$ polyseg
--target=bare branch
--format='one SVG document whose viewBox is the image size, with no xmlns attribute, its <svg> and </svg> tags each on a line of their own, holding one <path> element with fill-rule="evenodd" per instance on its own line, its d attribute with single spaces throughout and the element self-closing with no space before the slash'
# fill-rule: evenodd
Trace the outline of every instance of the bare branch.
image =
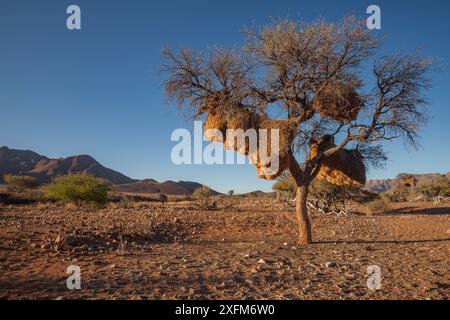
<svg viewBox="0 0 450 320">
<path fill-rule="evenodd" d="M 431 86 L 431 81 L 428 76 L 432 61 L 421 57 L 417 55 L 408 55 L 404 56 L 396 55 L 397 56 L 385 57 L 375 62 L 373 70 L 377 81 L 377 85 L 374 89 L 369 99 L 370 103 L 368 110 L 371 120 L 370 124 L 366 125 L 362 124 L 358 125 L 360 141 L 365 142 L 374 142 L 384 140 L 390 140 L 402 137 L 407 145 L 415 147 L 418 145 L 418 134 L 422 125 L 427 121 L 427 113 L 424 107 L 427 103 L 425 95 L 426 90 Z"/>
</svg>

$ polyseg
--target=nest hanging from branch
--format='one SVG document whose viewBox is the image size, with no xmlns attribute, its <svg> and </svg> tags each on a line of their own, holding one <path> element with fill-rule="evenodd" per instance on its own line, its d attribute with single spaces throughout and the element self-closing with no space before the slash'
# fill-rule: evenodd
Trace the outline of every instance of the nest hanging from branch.
<svg viewBox="0 0 450 320">
<path fill-rule="evenodd" d="M 329 85 L 322 90 L 312 101 L 312 106 L 313 110 L 326 117 L 343 122 L 350 122 L 356 119 L 359 112 L 364 105 L 363 100 L 353 88 L 349 86 L 337 86 Z"/>
<path fill-rule="evenodd" d="M 272 180 L 280 176 L 284 170 L 290 167 L 290 157 L 289 153 L 297 130 L 297 123 L 293 120 L 273 120 L 252 110 L 248 107 L 238 103 L 231 104 L 219 95 L 205 99 L 198 113 L 207 113 L 204 129 L 204 137 L 213 142 L 223 142 L 225 149 L 234 150 L 243 155 L 247 155 L 256 168 L 258 177 L 267 180 Z M 366 181 L 365 168 L 361 154 L 355 150 L 344 149 L 324 159 L 317 177 L 319 179 L 326 180 L 336 185 L 364 185 Z M 334 100 L 330 108 L 319 109 L 320 104 L 315 104 L 316 112 L 321 112 L 327 116 L 337 119 L 349 121 L 356 117 L 363 104 L 361 99 L 354 93 L 349 92 L 346 100 Z M 320 152 L 326 149 L 334 147 L 334 138 L 330 135 L 311 141 L 311 150 L 307 160 L 313 159 Z M 241 141 L 236 136 L 227 134 L 228 129 L 241 130 L 245 133 L 249 129 L 255 129 L 257 144 L 255 149 L 251 148 L 248 137 Z M 262 161 L 261 152 L 268 158 L 278 158 L 278 166 L 272 166 L 273 162 Z M 272 141 L 272 129 L 278 129 L 278 141 Z M 261 144 L 262 135 L 260 129 L 266 129 L 266 144 Z M 272 144 L 278 142 L 278 147 L 272 151 Z M 320 100 L 323 104 L 327 100 Z M 216 131 L 217 130 L 222 134 L 218 135 Z M 328 95 L 324 94 L 321 99 Z M 266 150 L 261 150 L 262 146 Z"/>
<path fill-rule="evenodd" d="M 290 148 L 295 136 L 296 128 L 295 122 L 290 120 L 275 120 L 269 119 L 265 116 L 257 113 L 245 106 L 239 104 L 233 105 L 222 104 L 216 99 L 212 100 L 208 98 L 200 109 L 201 113 L 206 112 L 207 116 L 204 126 L 205 132 L 205 138 L 213 142 L 223 142 L 225 149 L 234 150 L 243 155 L 248 156 L 251 163 L 255 165 L 258 177 L 267 180 L 272 180 L 280 176 L 285 169 L 289 168 L 290 164 L 290 158 L 289 154 Z M 257 141 L 256 148 L 251 148 L 248 137 L 241 141 L 234 135 L 227 136 L 227 129 L 241 130 L 245 133 L 248 129 L 254 129 Z M 264 161 L 261 156 L 261 152 L 266 157 L 272 159 L 278 159 L 278 167 L 271 161 Z M 278 137 L 277 141 L 272 141 L 273 128 L 278 130 Z M 210 129 L 220 130 L 221 138 L 214 134 L 214 130 L 208 131 Z M 266 136 L 265 144 L 262 140 L 263 136 L 261 129 L 265 129 Z M 276 145 L 272 143 L 278 143 L 278 149 Z M 260 149 L 265 147 L 265 151 Z"/>
<path fill-rule="evenodd" d="M 335 185 L 362 186 L 366 184 L 366 169 L 364 164 L 362 155 L 356 150 L 343 149 L 338 152 L 324 159 L 320 168 L 317 178 L 321 180 L 325 180 Z M 314 158 L 318 153 L 330 148 L 335 147 L 334 138 L 327 135 L 321 138 L 311 140 L 310 153 L 307 159 L 310 160 Z"/>
</svg>

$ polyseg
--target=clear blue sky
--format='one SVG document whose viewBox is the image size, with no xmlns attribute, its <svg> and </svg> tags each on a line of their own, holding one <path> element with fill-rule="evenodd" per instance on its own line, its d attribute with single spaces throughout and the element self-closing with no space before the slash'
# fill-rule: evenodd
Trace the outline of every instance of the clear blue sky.
<svg viewBox="0 0 450 320">
<path fill-rule="evenodd" d="M 422 148 L 417 151 L 406 151 L 400 142 L 386 144 L 390 159 L 386 169 L 368 172 L 370 178 L 392 177 L 400 172 L 450 172 L 450 79 L 448 65 L 450 58 L 450 1 L 303 1 L 297 0 L 193 1 L 137 1 L 65 0 L 43 1 L 0 0 L 0 144 L 19 149 L 30 149 L 53 158 L 79 154 L 90 154 L 104 165 L 135 178 L 153 178 L 159 180 L 192 180 L 204 183 L 220 191 L 232 189 L 242 192 L 258 189 L 271 190 L 272 183 L 257 179 L 252 166 L 174 166 L 170 160 L 170 151 L 174 144 L 169 138 L 173 129 L 182 127 L 193 128 L 164 98 L 160 77 L 156 72 L 161 63 L 160 51 L 166 45 L 202 49 L 215 44 L 227 46 L 241 45 L 243 38 L 241 30 L 253 22 L 264 24 L 272 17 L 301 16 L 308 20 L 322 17 L 337 21 L 347 14 L 363 16 L 368 5 L 377 3 L 382 9 L 382 33 L 388 36 L 383 48 L 385 52 L 422 50 L 424 54 L 442 58 L 446 69 L 434 77 L 435 84 L 431 92 L 431 120 L 422 133 Z M 66 7 L 71 4 L 80 5 L 82 13 L 82 31 L 70 31 L 66 29 Z"/>
</svg>

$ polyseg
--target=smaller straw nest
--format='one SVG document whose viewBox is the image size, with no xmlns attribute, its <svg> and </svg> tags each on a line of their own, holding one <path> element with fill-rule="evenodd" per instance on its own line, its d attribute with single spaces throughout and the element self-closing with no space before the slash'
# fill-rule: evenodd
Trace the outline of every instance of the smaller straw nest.
<svg viewBox="0 0 450 320">
<path fill-rule="evenodd" d="M 351 150 L 343 149 L 331 156 L 324 159 L 318 174 L 317 178 L 321 180 L 325 180 L 335 185 L 363 186 L 366 182 L 366 169 L 364 164 L 362 155 L 356 150 Z M 307 159 L 310 160 L 314 158 L 318 153 L 330 148 L 335 147 L 334 140 L 334 136 L 326 135 L 317 139 L 312 139 L 310 143 L 310 153 Z"/>
<path fill-rule="evenodd" d="M 312 109 L 323 116 L 342 122 L 350 122 L 356 119 L 360 110 L 363 108 L 364 104 L 362 98 L 358 95 L 354 89 L 349 86 L 335 86 L 329 85 L 322 90 L 313 100 L 312 105 Z"/>
</svg>

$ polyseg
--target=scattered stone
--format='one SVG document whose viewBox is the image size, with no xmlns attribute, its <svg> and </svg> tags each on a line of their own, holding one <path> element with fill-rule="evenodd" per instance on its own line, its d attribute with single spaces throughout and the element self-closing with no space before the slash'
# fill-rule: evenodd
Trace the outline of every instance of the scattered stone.
<svg viewBox="0 0 450 320">
<path fill-rule="evenodd" d="M 64 239 L 64 243 L 69 245 L 73 245 L 77 240 L 75 236 L 71 235 L 69 236 Z"/>
<path fill-rule="evenodd" d="M 63 246 L 62 244 L 61 250 L 64 251 L 71 251 L 73 248 L 74 247 L 68 244 L 64 244 Z"/>
<path fill-rule="evenodd" d="M 59 244 L 61 244 L 63 241 L 63 236 L 59 235 L 54 239 L 54 243 Z"/>
<path fill-rule="evenodd" d="M 338 264 L 334 261 L 328 261 L 330 262 L 326 262 L 325 265 L 327 268 L 334 268 L 338 267 Z"/>
</svg>

